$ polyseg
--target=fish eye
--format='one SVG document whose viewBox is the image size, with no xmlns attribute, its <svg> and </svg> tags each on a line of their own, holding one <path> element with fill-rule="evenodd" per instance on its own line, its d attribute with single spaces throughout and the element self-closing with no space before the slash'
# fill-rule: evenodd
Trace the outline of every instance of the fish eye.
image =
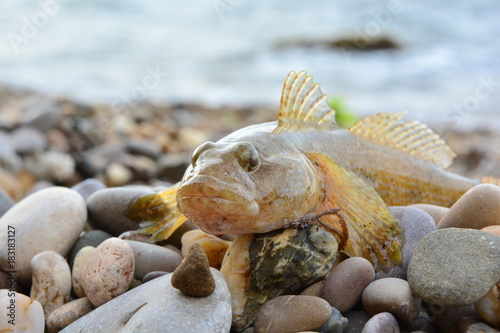
<svg viewBox="0 0 500 333">
<path fill-rule="evenodd" d="M 252 151 L 250 155 L 248 161 L 249 171 L 253 171 L 254 170 L 259 166 L 260 162 L 259 157 L 256 151 Z"/>
<path fill-rule="evenodd" d="M 215 147 L 215 143 L 210 141 L 207 141 L 199 146 L 199 147 L 195 149 L 191 158 L 191 163 L 194 167 L 200 155 L 207 150 L 212 148 Z"/>
<path fill-rule="evenodd" d="M 237 156 L 239 164 L 245 171 L 250 172 L 256 170 L 260 165 L 260 160 L 259 155 L 257 151 L 253 145 L 249 142 L 242 142 L 238 147 L 236 151 Z"/>
</svg>

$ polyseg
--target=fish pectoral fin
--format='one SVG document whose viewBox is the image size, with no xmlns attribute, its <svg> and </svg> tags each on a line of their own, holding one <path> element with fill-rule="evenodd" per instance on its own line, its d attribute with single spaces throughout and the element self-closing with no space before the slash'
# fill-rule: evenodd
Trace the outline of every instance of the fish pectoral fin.
<svg viewBox="0 0 500 333">
<path fill-rule="evenodd" d="M 313 83 L 312 77 L 307 75 L 305 71 L 298 73 L 291 71 L 286 79 L 283 87 L 279 111 L 278 121 L 278 125 L 273 133 L 281 133 L 290 130 L 298 131 L 302 128 L 329 128 L 327 129 L 337 128 L 335 120 L 335 111 L 330 108 L 327 102 L 327 95 L 322 93 L 318 84 Z"/>
<path fill-rule="evenodd" d="M 404 115 L 404 113 L 378 113 L 364 119 L 350 129 L 350 132 L 356 135 L 366 141 L 399 151 L 405 154 L 428 161 L 442 168 L 448 167 L 453 161 L 455 154 L 438 135 L 425 125 L 416 121 L 403 123 L 399 121 Z"/>
<path fill-rule="evenodd" d="M 401 264 L 402 233 L 398 221 L 393 217 L 385 203 L 375 190 L 351 172 L 338 164 L 322 153 L 314 152 L 309 152 L 305 154 L 316 168 L 324 186 L 325 197 L 320 207 L 315 208 L 318 213 L 331 209 L 341 209 L 338 213 L 342 215 L 344 221 L 337 219 L 332 215 L 322 217 L 322 223 L 329 223 L 332 228 L 343 230 L 339 222 L 344 222 L 348 229 L 348 237 L 346 245 L 342 251 L 349 256 L 359 256 L 368 259 L 377 268 L 386 269 L 391 264 Z"/>
<path fill-rule="evenodd" d="M 151 242 L 157 242 L 166 239 L 171 236 L 173 232 L 183 224 L 187 219 L 177 208 L 176 196 L 179 186 L 179 182 L 162 192 L 144 195 L 135 200 L 132 204 L 128 213 L 128 217 L 134 220 L 142 221 L 140 231 L 144 233 L 152 235 Z"/>
</svg>

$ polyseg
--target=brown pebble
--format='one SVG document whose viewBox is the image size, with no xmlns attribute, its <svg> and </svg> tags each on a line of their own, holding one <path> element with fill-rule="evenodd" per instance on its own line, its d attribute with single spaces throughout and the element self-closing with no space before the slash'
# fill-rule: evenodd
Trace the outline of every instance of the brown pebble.
<svg viewBox="0 0 500 333">
<path fill-rule="evenodd" d="M 47 329 L 49 333 L 54 333 L 58 332 L 76 320 L 93 310 L 92 304 L 87 297 L 83 297 L 72 301 L 60 307 L 52 312 L 47 318 Z"/>
<path fill-rule="evenodd" d="M 211 295 L 215 289 L 215 282 L 212 274 L 210 270 L 208 259 L 205 252 L 199 244 L 194 243 L 183 260 L 173 273 L 171 281 L 172 286 L 178 289 L 189 296 L 203 297 Z"/>
<path fill-rule="evenodd" d="M 492 225 L 496 225 L 500 224 L 500 187 L 492 184 L 482 184 L 474 187 L 465 193 L 450 209 L 446 215 L 442 218 L 437 227 L 440 229 L 453 227 L 479 229 Z"/>
</svg>

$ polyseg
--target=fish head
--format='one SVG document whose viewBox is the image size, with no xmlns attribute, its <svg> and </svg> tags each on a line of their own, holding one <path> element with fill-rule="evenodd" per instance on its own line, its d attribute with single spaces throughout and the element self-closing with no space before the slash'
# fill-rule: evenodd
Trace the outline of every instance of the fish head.
<svg viewBox="0 0 500 333">
<path fill-rule="evenodd" d="M 177 195 L 178 209 L 189 219 L 203 230 L 212 234 L 238 234 L 266 232 L 282 227 L 285 220 L 302 216 L 310 209 L 310 202 L 317 198 L 317 181 L 312 169 L 303 154 L 277 153 L 268 148 L 261 149 L 249 141 L 219 143 L 207 142 L 198 147 L 193 154 L 191 163 L 182 180 Z"/>
</svg>

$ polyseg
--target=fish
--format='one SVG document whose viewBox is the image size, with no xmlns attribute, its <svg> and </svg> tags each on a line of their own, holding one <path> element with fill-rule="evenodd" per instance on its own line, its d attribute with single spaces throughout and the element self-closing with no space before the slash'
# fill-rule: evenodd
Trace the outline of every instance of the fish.
<svg viewBox="0 0 500 333">
<path fill-rule="evenodd" d="M 376 268 L 385 269 L 390 264 L 401 263 L 402 234 L 399 224 L 389 211 L 388 206 L 400 206 L 418 203 L 425 203 L 449 207 L 468 190 L 481 182 L 444 171 L 452 162 L 455 155 L 442 139 L 427 126 L 416 121 L 402 122 L 403 113 L 379 113 L 369 116 L 349 129 L 340 128 L 335 122 L 335 112 L 327 104 L 327 96 L 305 71 L 297 73 L 293 71 L 288 74 L 283 87 L 277 121 L 253 125 L 240 129 L 215 142 L 205 142 L 194 151 L 190 164 L 180 182 L 160 193 L 147 195 L 138 199 L 131 208 L 129 216 L 143 221 L 141 230 L 152 235 L 152 241 L 167 239 L 180 225 L 189 220 L 206 232 L 215 235 L 264 233 L 290 226 L 290 221 L 305 221 L 307 216 L 319 216 L 326 211 L 337 209 L 343 220 L 332 214 L 321 216 L 321 223 L 339 232 L 337 236 L 345 238 L 340 250 L 348 256 L 359 256 L 370 260 Z"/>
</svg>

